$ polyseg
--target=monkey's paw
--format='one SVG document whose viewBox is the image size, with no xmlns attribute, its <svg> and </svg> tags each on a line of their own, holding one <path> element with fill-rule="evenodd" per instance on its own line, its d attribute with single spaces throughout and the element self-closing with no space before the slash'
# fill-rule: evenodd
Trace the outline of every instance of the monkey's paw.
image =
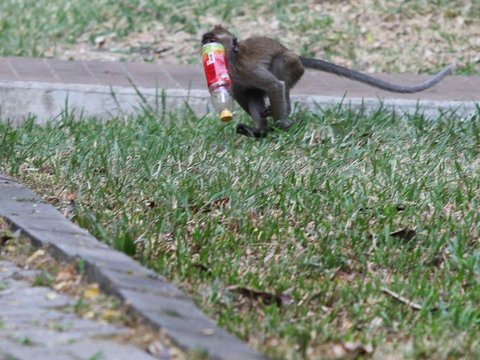
<svg viewBox="0 0 480 360">
<path fill-rule="evenodd" d="M 236 133 L 246 136 L 254 137 L 254 134 L 252 130 L 251 127 L 248 126 L 244 124 L 238 124 L 236 128 Z"/>
<path fill-rule="evenodd" d="M 292 122 L 288 120 L 280 120 L 276 121 L 274 126 L 279 129 L 287 131 L 285 130 L 287 130 L 292 126 Z"/>
<path fill-rule="evenodd" d="M 259 129 L 253 128 L 247 125 L 243 124 L 238 124 L 236 128 L 236 133 L 246 136 L 259 138 L 264 137 L 267 135 L 267 131 L 260 131 Z"/>
</svg>

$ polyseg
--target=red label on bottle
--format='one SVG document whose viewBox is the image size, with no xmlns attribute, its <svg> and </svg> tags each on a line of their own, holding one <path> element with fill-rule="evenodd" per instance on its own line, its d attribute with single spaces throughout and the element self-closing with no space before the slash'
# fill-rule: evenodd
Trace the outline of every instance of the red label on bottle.
<svg viewBox="0 0 480 360">
<path fill-rule="evenodd" d="M 224 85 L 231 86 L 231 80 L 228 74 L 227 66 L 227 62 L 223 45 L 216 43 L 209 43 L 202 46 L 202 51 L 204 70 L 206 77 L 208 89 L 213 85 Z"/>
</svg>

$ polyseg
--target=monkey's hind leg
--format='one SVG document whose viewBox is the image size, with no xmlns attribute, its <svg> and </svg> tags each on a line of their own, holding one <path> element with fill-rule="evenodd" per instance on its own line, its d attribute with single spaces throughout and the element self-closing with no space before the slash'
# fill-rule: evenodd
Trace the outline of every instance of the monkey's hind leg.
<svg viewBox="0 0 480 360">
<path fill-rule="evenodd" d="M 274 124 L 273 128 L 274 128 L 286 131 L 292 126 L 292 121 L 288 118 L 291 111 L 289 92 L 288 88 L 284 88 L 282 92 L 283 93 L 284 103 L 277 102 L 273 96 L 270 96 L 270 100 L 274 106 L 270 105 L 261 113 L 268 116 L 272 116 L 274 119 Z M 279 108 L 280 106 L 280 112 Z"/>
<path fill-rule="evenodd" d="M 285 91 L 285 97 L 287 113 L 287 117 L 288 118 L 276 120 L 274 124 L 275 127 L 282 130 L 286 131 L 292 126 L 292 122 L 288 117 L 290 115 L 291 111 L 290 97 L 288 88 L 286 88 Z"/>
<path fill-rule="evenodd" d="M 287 116 L 279 119 L 275 118 L 275 126 L 280 129 L 287 130 L 291 127 L 292 123 L 287 117 L 291 114 L 292 106 L 291 108 L 290 90 L 304 74 L 304 68 L 298 55 L 290 51 L 286 51 L 277 55 L 272 59 L 271 68 L 272 73 L 276 78 L 284 83 L 284 103 L 285 111 Z"/>
</svg>

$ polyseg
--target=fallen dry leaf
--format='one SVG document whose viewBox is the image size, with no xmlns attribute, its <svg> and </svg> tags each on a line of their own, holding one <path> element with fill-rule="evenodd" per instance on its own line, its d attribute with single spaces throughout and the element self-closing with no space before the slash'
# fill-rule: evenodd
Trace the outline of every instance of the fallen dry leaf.
<svg viewBox="0 0 480 360">
<path fill-rule="evenodd" d="M 31 255 L 27 258 L 26 263 L 26 264 L 30 264 L 34 262 L 40 258 L 41 257 L 45 256 L 45 251 L 41 249 L 38 249 Z"/>
<path fill-rule="evenodd" d="M 122 312 L 118 310 L 110 309 L 106 309 L 102 311 L 101 317 L 102 319 L 107 322 L 112 322 L 119 319 L 122 315 Z"/>
<path fill-rule="evenodd" d="M 235 286 L 237 285 L 228 286 L 228 290 L 232 292 L 237 293 L 245 297 L 255 300 L 259 299 L 263 301 L 264 304 L 269 305 L 274 303 L 278 306 L 284 305 L 288 305 L 292 303 L 292 297 L 288 294 L 276 294 L 245 287 Z"/>
<path fill-rule="evenodd" d="M 9 253 L 11 253 L 15 252 L 16 248 L 14 245 L 8 245 L 7 244 L 6 249 Z"/>
<path fill-rule="evenodd" d="M 407 228 L 403 228 L 403 229 L 398 230 L 390 233 L 390 236 L 394 238 L 397 238 L 408 241 L 412 240 L 416 235 L 417 234 L 416 230 Z"/>
<path fill-rule="evenodd" d="M 81 276 L 78 273 L 75 265 L 71 264 L 60 270 L 57 274 L 53 288 L 57 291 L 60 291 L 66 293 L 74 291 L 78 286 L 81 280 Z"/>
<path fill-rule="evenodd" d="M 85 313 L 81 314 L 82 317 L 86 319 L 94 319 L 96 317 L 96 313 L 93 311 L 86 311 Z"/>
<path fill-rule="evenodd" d="M 99 285 L 96 283 L 92 283 L 84 290 L 83 295 L 86 299 L 93 299 L 97 298 L 100 294 L 100 292 Z"/>
</svg>

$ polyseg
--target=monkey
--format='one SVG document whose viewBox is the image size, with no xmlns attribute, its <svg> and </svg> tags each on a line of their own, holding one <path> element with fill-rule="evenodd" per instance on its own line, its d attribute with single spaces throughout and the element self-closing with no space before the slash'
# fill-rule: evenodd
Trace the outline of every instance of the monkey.
<svg viewBox="0 0 480 360">
<path fill-rule="evenodd" d="M 227 60 L 227 69 L 232 82 L 232 91 L 234 99 L 253 119 L 255 127 L 244 124 L 237 124 L 236 132 L 243 135 L 259 138 L 265 137 L 268 132 L 276 128 L 288 131 L 292 124 L 288 117 L 291 111 L 290 90 L 302 77 L 306 68 L 328 72 L 373 86 L 390 92 L 403 93 L 410 93 L 419 92 L 429 88 L 440 82 L 446 76 L 452 73 L 453 67 L 449 65 L 427 81 L 418 85 L 408 86 L 396 85 L 357 71 L 325 61 L 319 59 L 302 57 L 290 50 L 277 41 L 267 37 L 251 37 L 241 41 L 221 25 L 217 25 L 210 31 L 203 34 L 202 39 L 202 45 L 212 42 L 219 42 L 224 46 Z M 267 117 L 274 117 L 274 128 L 268 125 Z M 265 105 L 267 97 L 269 101 L 269 106 Z"/>
</svg>

